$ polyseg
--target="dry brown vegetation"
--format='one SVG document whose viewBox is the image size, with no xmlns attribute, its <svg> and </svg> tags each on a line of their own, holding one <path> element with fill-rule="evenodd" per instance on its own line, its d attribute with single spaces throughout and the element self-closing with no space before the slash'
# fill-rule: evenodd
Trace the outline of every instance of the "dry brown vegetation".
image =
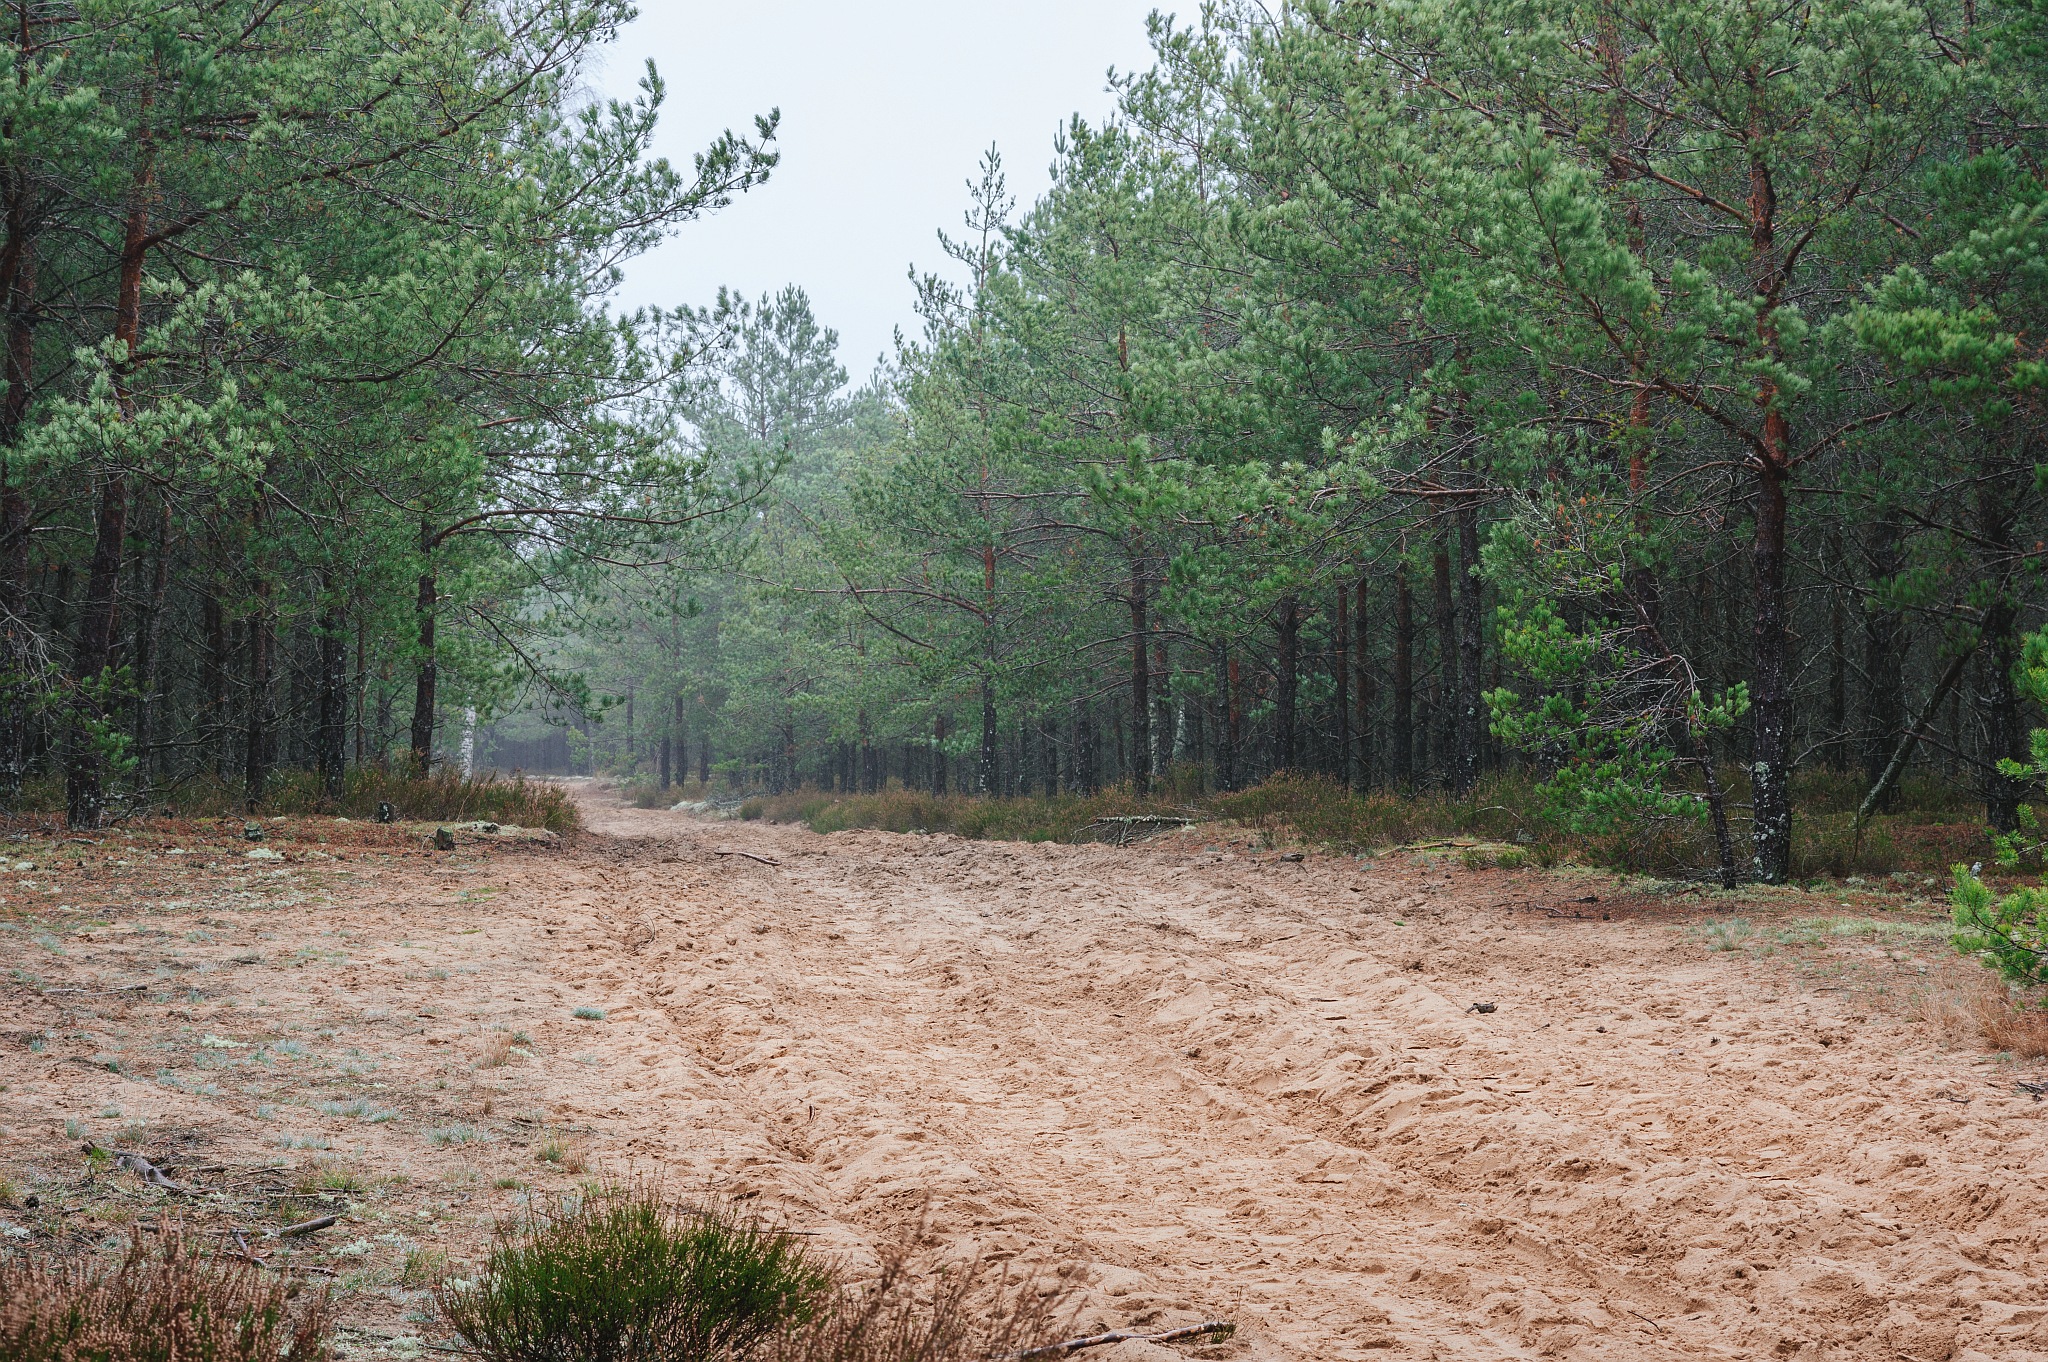
<svg viewBox="0 0 2048 1362">
<path fill-rule="evenodd" d="M 1949 1043 L 1962 1048 L 1985 1049 L 2027 1059 L 2048 1059 L 2048 1012 L 2038 1002 L 2017 996 L 1988 972 L 1965 964 L 1946 971 L 1946 977 L 1920 995 L 1916 1005 L 1918 1016 Z"/>
<path fill-rule="evenodd" d="M 340 799 L 328 798 L 315 772 L 299 769 L 282 770 L 270 779 L 258 814 L 264 819 L 344 816 L 358 820 L 374 819 L 386 803 L 399 821 L 492 822 L 565 834 L 578 827 L 576 806 L 562 782 L 494 774 L 466 778 L 445 767 L 426 778 L 364 765 L 348 770 Z M 121 825 L 240 818 L 248 813 L 242 785 L 198 776 L 152 792 L 147 803 L 122 809 Z M 12 807 L 18 820 L 55 827 L 65 803 L 61 782 L 54 775 L 28 783 Z"/>
<path fill-rule="evenodd" d="M 173 1227 L 165 1226 L 154 1239 L 136 1233 L 117 1261 L 0 1251 L 0 1357 L 10 1362 L 325 1362 L 333 1316 L 331 1299 L 325 1290 L 304 1290 L 224 1251 L 203 1254 Z"/>
<path fill-rule="evenodd" d="M 1493 776 L 1465 798 L 1438 789 L 1356 792 L 1320 776 L 1280 774 L 1241 792 L 1201 792 L 1191 770 L 1149 796 L 1120 786 L 1095 794 L 993 800 L 961 795 L 938 796 L 897 786 L 866 796 L 809 790 L 750 799 L 738 810 L 742 818 L 803 825 L 823 833 L 859 828 L 896 832 L 947 832 L 974 839 L 1073 842 L 1099 839 L 1102 820 L 1141 815 L 1171 815 L 1228 821 L 1262 834 L 1270 844 L 1299 842 L 1352 852 L 1430 840 L 1464 838 L 1519 847 L 1527 858 L 1545 867 L 1567 861 L 1636 873 L 1696 875 L 1713 861 L 1707 828 L 1687 821 L 1664 822 L 1601 836 L 1571 834 L 1545 822 L 1536 779 L 1525 772 Z M 1793 851 L 1794 879 L 1805 881 L 1907 872 L 1944 874 L 1955 863 L 1990 859 L 1994 849 L 1969 792 L 1927 778 L 1907 783 L 1894 812 L 1881 815 L 1859 832 L 1854 825 L 1861 785 L 1848 774 L 1813 768 L 1800 774 Z M 1733 801 L 1746 798 L 1746 775 L 1732 766 L 1723 773 Z M 660 801 L 643 794 L 637 806 L 654 808 Z"/>
</svg>

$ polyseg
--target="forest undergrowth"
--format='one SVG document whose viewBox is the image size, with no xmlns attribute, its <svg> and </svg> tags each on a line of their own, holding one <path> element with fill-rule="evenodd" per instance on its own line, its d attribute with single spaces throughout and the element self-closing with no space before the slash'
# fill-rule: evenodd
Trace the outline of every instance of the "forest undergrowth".
<svg viewBox="0 0 2048 1362">
<path fill-rule="evenodd" d="M 1440 790 L 1358 793 L 1322 776 L 1281 773 L 1245 791 L 1202 791 L 1188 773 L 1141 795 L 1127 782 L 1093 793 L 997 799 L 905 789 L 897 782 L 873 794 L 835 793 L 814 788 L 746 799 L 739 816 L 803 825 L 822 833 L 861 828 L 898 832 L 949 833 L 973 839 L 1067 842 L 1114 839 L 1131 831 L 1117 820 L 1152 816 L 1234 824 L 1264 847 L 1303 844 L 1357 853 L 1438 840 L 1471 842 L 1466 859 L 1509 867 L 1573 863 L 1634 873 L 1684 877 L 1709 874 L 1713 861 L 1711 834 L 1703 824 L 1679 818 L 1639 823 L 1614 833 L 1579 833 L 1542 817 L 1538 780 L 1532 773 L 1505 773 L 1483 780 L 1468 797 Z M 1801 881 L 1899 873 L 1944 875 L 1956 864 L 1991 860 L 1994 848 L 1973 792 L 1926 775 L 1902 783 L 1892 812 L 1874 816 L 1858 835 L 1854 822 L 1861 791 L 1853 774 L 1815 768 L 1798 776 L 1792 878 Z M 1730 765 L 1721 777 L 1737 804 L 1748 797 L 1742 769 Z"/>
<path fill-rule="evenodd" d="M 336 816 L 374 820 L 386 804 L 393 822 L 492 822 L 565 834 L 580 827 L 578 811 L 564 786 L 548 780 L 495 774 L 467 777 L 444 767 L 427 776 L 363 765 L 346 772 L 339 797 L 328 794 L 317 770 L 291 770 L 274 773 L 258 812 L 267 817 Z M 230 818 L 250 813 L 242 782 L 198 776 L 156 789 L 123 811 L 130 816 L 162 816 L 181 819 Z M 11 812 L 22 819 L 57 818 L 65 808 L 65 792 L 61 780 L 54 776 L 26 783 Z"/>
</svg>

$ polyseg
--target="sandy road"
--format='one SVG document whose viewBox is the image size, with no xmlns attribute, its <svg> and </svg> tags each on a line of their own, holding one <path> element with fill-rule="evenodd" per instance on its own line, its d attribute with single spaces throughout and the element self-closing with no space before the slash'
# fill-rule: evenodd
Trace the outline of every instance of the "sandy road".
<svg viewBox="0 0 2048 1362">
<path fill-rule="evenodd" d="M 872 1242 L 919 1216 L 953 1244 L 1084 1268 L 1093 1285 L 1083 1323 L 1116 1326 L 1228 1315 L 1248 1327 L 1215 1355 L 1281 1359 L 1582 1357 L 2048 1358 L 2043 1105 L 2013 1094 L 2011 1077 L 1936 1046 L 1879 988 L 1841 986 L 1784 958 L 1707 953 L 1670 904 L 1557 905 L 1570 880 L 1312 857 L 1301 865 L 1200 849 L 1031 846 L 869 833 L 831 835 L 592 806 L 605 853 L 563 876 L 551 913 L 589 938 L 551 964 L 569 986 L 612 1003 L 614 1062 L 645 1077 L 608 1115 L 635 1130 L 630 1152 L 778 1203 L 840 1243 Z M 1868 945 L 1869 964 L 1908 983 L 1920 966 Z"/>
<path fill-rule="evenodd" d="M 619 809 L 590 798 L 595 835 L 558 847 L 471 837 L 440 855 L 421 829 L 368 831 L 316 819 L 277 832 L 270 861 L 194 828 L 137 832 L 90 863 L 45 844 L 34 904 L 0 920 L 0 1235 L 87 1252 L 124 1224 L 175 1215 L 207 1234 L 339 1211 L 337 1229 L 278 1251 L 343 1292 L 351 1357 L 416 1362 L 435 1324 L 414 1251 L 474 1263 L 494 1221 L 576 1184 L 579 1153 L 603 1170 L 641 1168 L 771 1205 L 853 1260 L 923 1221 L 934 1245 L 1078 1271 L 1085 1327 L 1238 1319 L 1238 1339 L 1180 1354 L 1267 1360 L 1571 1358 L 2048 1359 L 2047 1107 L 2013 1088 L 2040 1072 L 1941 1046 L 1909 1002 L 1944 966 L 1929 907 L 1859 888 L 1855 910 L 1829 896 L 1756 890 L 1735 901 L 1653 896 L 1589 874 L 1471 871 L 1417 857 L 1279 859 L 1204 847 L 1205 831 L 1123 850 L 787 829 Z M 180 1199 L 80 1159 L 84 1137 L 180 1160 L 196 1190 Z M 1757 929 L 1709 952 L 1702 925 L 1740 913 Z M 1842 932 L 1800 921 L 1847 911 L 1893 925 Z M 1104 1362 L 1163 1354 L 1124 1344 Z"/>
</svg>

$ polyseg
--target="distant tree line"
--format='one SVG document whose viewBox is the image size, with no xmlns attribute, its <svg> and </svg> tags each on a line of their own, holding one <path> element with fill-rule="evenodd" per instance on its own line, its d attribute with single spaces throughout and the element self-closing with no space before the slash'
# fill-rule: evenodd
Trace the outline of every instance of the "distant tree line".
<svg viewBox="0 0 2048 1362">
<path fill-rule="evenodd" d="M 1713 824 L 1725 874 L 1788 875 L 1794 773 L 1822 765 L 1850 774 L 1882 809 L 1904 770 L 1934 766 L 1976 788 L 1993 827 L 2014 826 L 2035 703 L 2022 657 L 2041 621 L 2046 32 L 2032 3 L 1845 0 L 1758 7 L 1738 0 L 1303 0 L 1280 9 L 1223 3 L 1189 27 L 1155 20 L 1153 69 L 1121 80 L 1117 116 L 1059 138 L 1052 189 L 1019 212 L 990 157 L 945 274 L 922 279 L 923 332 L 869 388 L 849 395 L 801 295 L 762 300 L 724 366 L 701 379 L 686 420 L 706 458 L 770 461 L 784 470 L 775 498 L 747 519 L 732 573 L 608 573 L 588 583 L 563 658 L 601 693 L 636 695 L 639 735 L 614 758 L 674 780 L 688 752 L 773 788 L 871 789 L 888 780 L 987 795 L 1187 778 L 1234 786 L 1286 767 L 1369 787 L 1470 789 L 1508 763 L 1541 775 L 1547 816 L 1584 828 L 1679 816 Z"/>
</svg>

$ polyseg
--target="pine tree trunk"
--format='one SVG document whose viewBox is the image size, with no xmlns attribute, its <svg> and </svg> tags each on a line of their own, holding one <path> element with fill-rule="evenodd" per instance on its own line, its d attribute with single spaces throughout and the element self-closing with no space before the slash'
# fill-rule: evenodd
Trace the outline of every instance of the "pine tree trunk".
<svg viewBox="0 0 2048 1362">
<path fill-rule="evenodd" d="M 1765 462 L 1758 474 L 1755 528 L 1752 555 L 1754 603 L 1752 686 L 1752 733 L 1753 861 L 1756 877 L 1766 883 L 1783 883 L 1790 875 L 1791 830 L 1789 740 L 1791 705 L 1786 607 L 1786 475 L 1778 463 Z M 1774 412 L 1765 420 L 1782 428 L 1784 420 Z"/>
<path fill-rule="evenodd" d="M 255 586 L 256 607 L 246 622 L 248 641 L 248 688 L 244 750 L 244 786 L 245 808 L 252 814 L 258 811 L 266 795 L 272 752 L 271 695 L 273 676 L 274 632 L 271 617 L 271 587 L 267 578 L 259 576 Z"/>
<path fill-rule="evenodd" d="M 423 779 L 431 773 L 437 706 L 437 671 L 436 635 L 438 604 L 438 583 L 431 557 L 435 546 L 431 527 L 423 522 L 421 526 L 421 554 L 427 561 L 427 569 L 418 576 L 415 612 L 419 655 L 416 665 L 414 703 L 410 734 L 410 750 L 413 773 Z"/>
<path fill-rule="evenodd" d="M 1226 645 L 1217 649 L 1219 712 L 1219 788 L 1228 791 L 1238 788 L 1240 755 L 1239 664 L 1230 654 Z"/>
<path fill-rule="evenodd" d="M 113 678 L 109 670 L 118 609 L 118 581 L 122 565 L 128 513 L 128 491 L 125 477 L 117 473 L 102 480 L 95 520 L 95 539 L 74 654 L 75 710 L 68 741 L 67 784 L 67 820 L 70 827 L 81 830 L 98 829 L 104 820 L 103 758 L 96 726 L 105 715 Z"/>
<path fill-rule="evenodd" d="M 1346 788 L 1355 788 L 1350 698 L 1350 620 L 1348 590 L 1340 584 L 1336 593 L 1334 620 L 1335 635 L 1332 663 L 1338 742 L 1336 777 Z"/>
<path fill-rule="evenodd" d="M 699 779 L 707 797 L 710 789 L 712 758 L 711 741 L 707 730 L 699 735 Z"/>
<path fill-rule="evenodd" d="M 1790 735 L 1794 720 L 1786 594 L 1788 493 L 1791 471 L 1791 437 L 1778 386 L 1766 370 L 1753 399 L 1762 416 L 1761 434 L 1752 453 L 1757 477 L 1752 560 L 1753 579 L 1752 742 L 1753 863 L 1757 877 L 1767 883 L 1782 883 L 1789 878 L 1792 841 Z M 1751 144 L 1749 211 L 1752 281 L 1758 298 L 1779 298 L 1788 279 L 1775 239 L 1776 195 L 1762 141 Z M 1755 324 L 1760 350 L 1775 358 L 1782 352 L 1774 307 L 1759 309 Z"/>
<path fill-rule="evenodd" d="M 1357 788 L 1372 789 L 1378 776 L 1372 721 L 1373 691 L 1368 620 L 1368 579 L 1361 574 L 1354 588 L 1353 633 L 1356 714 L 1354 728 L 1357 747 Z"/>
<path fill-rule="evenodd" d="M 931 775 L 931 789 L 934 796 L 943 797 L 948 794 L 947 765 L 944 746 L 950 734 L 950 716 L 941 714 L 935 721 L 933 742 L 931 749 L 932 766 Z"/>
<path fill-rule="evenodd" d="M 999 794 L 998 725 L 992 678 L 985 673 L 981 680 L 982 731 L 977 776 L 979 794 L 985 797 L 995 797 Z"/>
<path fill-rule="evenodd" d="M 146 791 L 151 786 L 153 770 L 157 765 L 156 722 L 161 705 L 159 678 L 163 628 L 170 578 L 172 514 L 168 496 L 160 499 L 150 590 L 145 615 L 137 630 L 134 669 L 135 694 L 134 752 L 139 786 Z"/>
<path fill-rule="evenodd" d="M 225 784 L 231 767 L 228 726 L 230 651 L 225 612 L 217 595 L 210 590 L 202 599 L 202 624 L 207 644 L 202 680 L 206 698 L 203 730 L 215 779 Z"/>
<path fill-rule="evenodd" d="M 1852 736 L 1849 727 L 1848 698 L 1848 654 L 1844 580 L 1847 575 L 1847 561 L 1840 533 L 1831 531 L 1826 537 L 1827 589 L 1829 648 L 1829 679 L 1826 745 L 1828 767 L 1845 771 L 1849 766 Z"/>
<path fill-rule="evenodd" d="M 1404 561 L 1396 567 L 1394 620 L 1395 626 L 1394 651 L 1392 662 L 1393 708 L 1390 737 L 1390 778 L 1397 788 L 1408 789 L 1415 781 L 1414 756 L 1415 741 L 1413 667 L 1415 638 L 1413 596 L 1407 566 Z"/>
<path fill-rule="evenodd" d="M 1863 613 L 1864 690 L 1861 753 L 1866 788 L 1876 788 L 1904 731 L 1903 627 L 1900 613 L 1880 600 L 1873 600 Z M 1900 546 L 1903 528 L 1896 513 L 1888 512 L 1873 524 L 1868 548 L 1871 576 L 1882 591 L 1903 567 Z M 1878 807 L 1888 809 L 1894 800 L 1890 791 Z"/>
<path fill-rule="evenodd" d="M 1150 677 L 1152 697 L 1152 717 L 1149 736 L 1149 751 L 1141 753 L 1141 759 L 1149 760 L 1151 773 L 1155 781 L 1166 778 L 1175 759 L 1177 739 L 1174 703 L 1170 685 L 1171 661 L 1164 635 L 1155 630 Z"/>
<path fill-rule="evenodd" d="M 2016 558 L 2011 541 L 2012 502 L 2006 476 L 1991 476 L 1980 479 L 1977 489 L 1977 532 L 1984 558 L 1981 573 L 1988 595 L 1980 626 L 1984 684 L 1978 700 L 1985 741 L 1984 792 L 1987 822 L 1995 829 L 2008 834 L 2019 827 L 2019 807 L 2025 795 L 2025 782 L 2002 773 L 1997 765 L 2001 760 L 2025 761 L 2029 754 L 2018 684 L 2022 642 L 2018 629 L 2019 605 L 2012 583 Z"/>
<path fill-rule="evenodd" d="M 860 749 L 860 793 L 865 794 L 875 794 L 879 785 L 876 769 L 876 756 L 872 741 L 869 718 L 866 709 L 858 711 L 857 721 Z"/>
<path fill-rule="evenodd" d="M 1484 736 L 1484 705 L 1482 693 L 1482 626 L 1480 561 L 1477 506 L 1471 498 L 1462 499 L 1456 514 L 1459 546 L 1459 560 L 1457 625 L 1459 658 L 1456 683 L 1458 732 L 1453 780 L 1457 792 L 1468 795 L 1477 786 Z"/>
<path fill-rule="evenodd" d="M 354 761 L 359 769 L 368 762 L 366 707 L 368 680 L 367 647 L 367 622 L 359 611 L 356 616 L 355 639 L 355 668 L 351 696 L 354 743 Z"/>
<path fill-rule="evenodd" d="M 7 186 L 6 239 L 0 250 L 0 296 L 5 298 L 7 325 L 4 353 L 6 392 L 0 396 L 0 795 L 11 799 L 19 790 L 26 773 L 33 705 L 34 636 L 28 622 L 30 506 L 22 481 L 25 473 L 17 457 L 34 383 L 34 325 L 36 261 L 26 184 L 17 178 Z"/>
<path fill-rule="evenodd" d="M 1077 712 L 1074 728 L 1073 789 L 1078 794 L 1093 794 L 1099 777 L 1099 761 L 1094 747 L 1093 726 L 1086 707 L 1082 705 Z"/>
<path fill-rule="evenodd" d="M 109 668 L 118 625 L 118 585 L 123 565 L 130 493 L 125 471 L 115 470 L 99 479 L 94 524 L 94 541 L 79 628 L 73 652 L 74 713 L 67 737 L 67 822 L 76 829 L 97 829 L 104 820 L 103 763 L 98 726 L 105 718 L 111 679 Z M 114 396 L 123 421 L 132 424 L 138 415 L 129 379 L 140 332 L 140 313 L 154 175 L 153 145 L 147 124 L 151 100 L 144 94 L 144 122 L 137 139 L 138 155 L 118 268 L 114 328 Z"/>
<path fill-rule="evenodd" d="M 318 767 L 322 790 L 329 812 L 339 807 L 345 791 L 348 714 L 347 623 L 336 606 L 330 602 L 320 621 L 318 643 L 320 678 L 318 701 Z"/>
<path fill-rule="evenodd" d="M 1432 695 L 1434 702 L 1432 745 L 1434 752 L 1433 775 L 1455 785 L 1457 761 L 1456 756 L 1459 727 L 1459 651 L 1456 598 L 1453 588 L 1448 535 L 1439 535 L 1432 557 L 1432 578 L 1434 590 L 1434 612 L 1439 664 Z"/>
<path fill-rule="evenodd" d="M 1291 771 L 1297 768 L 1300 756 L 1297 717 L 1298 652 L 1299 640 L 1299 607 L 1296 597 L 1289 595 L 1280 599 L 1278 620 L 1279 648 L 1276 702 L 1277 760 L 1281 769 Z"/>
<path fill-rule="evenodd" d="M 1131 655 L 1130 663 L 1131 725 L 1134 741 L 1141 751 L 1150 747 L 1150 716 L 1149 631 L 1147 607 L 1147 584 L 1141 567 L 1134 562 L 1130 576 Z M 1144 795 L 1150 792 L 1150 766 L 1148 761 L 1140 764 L 1134 772 L 1134 789 L 1137 794 Z"/>
</svg>

